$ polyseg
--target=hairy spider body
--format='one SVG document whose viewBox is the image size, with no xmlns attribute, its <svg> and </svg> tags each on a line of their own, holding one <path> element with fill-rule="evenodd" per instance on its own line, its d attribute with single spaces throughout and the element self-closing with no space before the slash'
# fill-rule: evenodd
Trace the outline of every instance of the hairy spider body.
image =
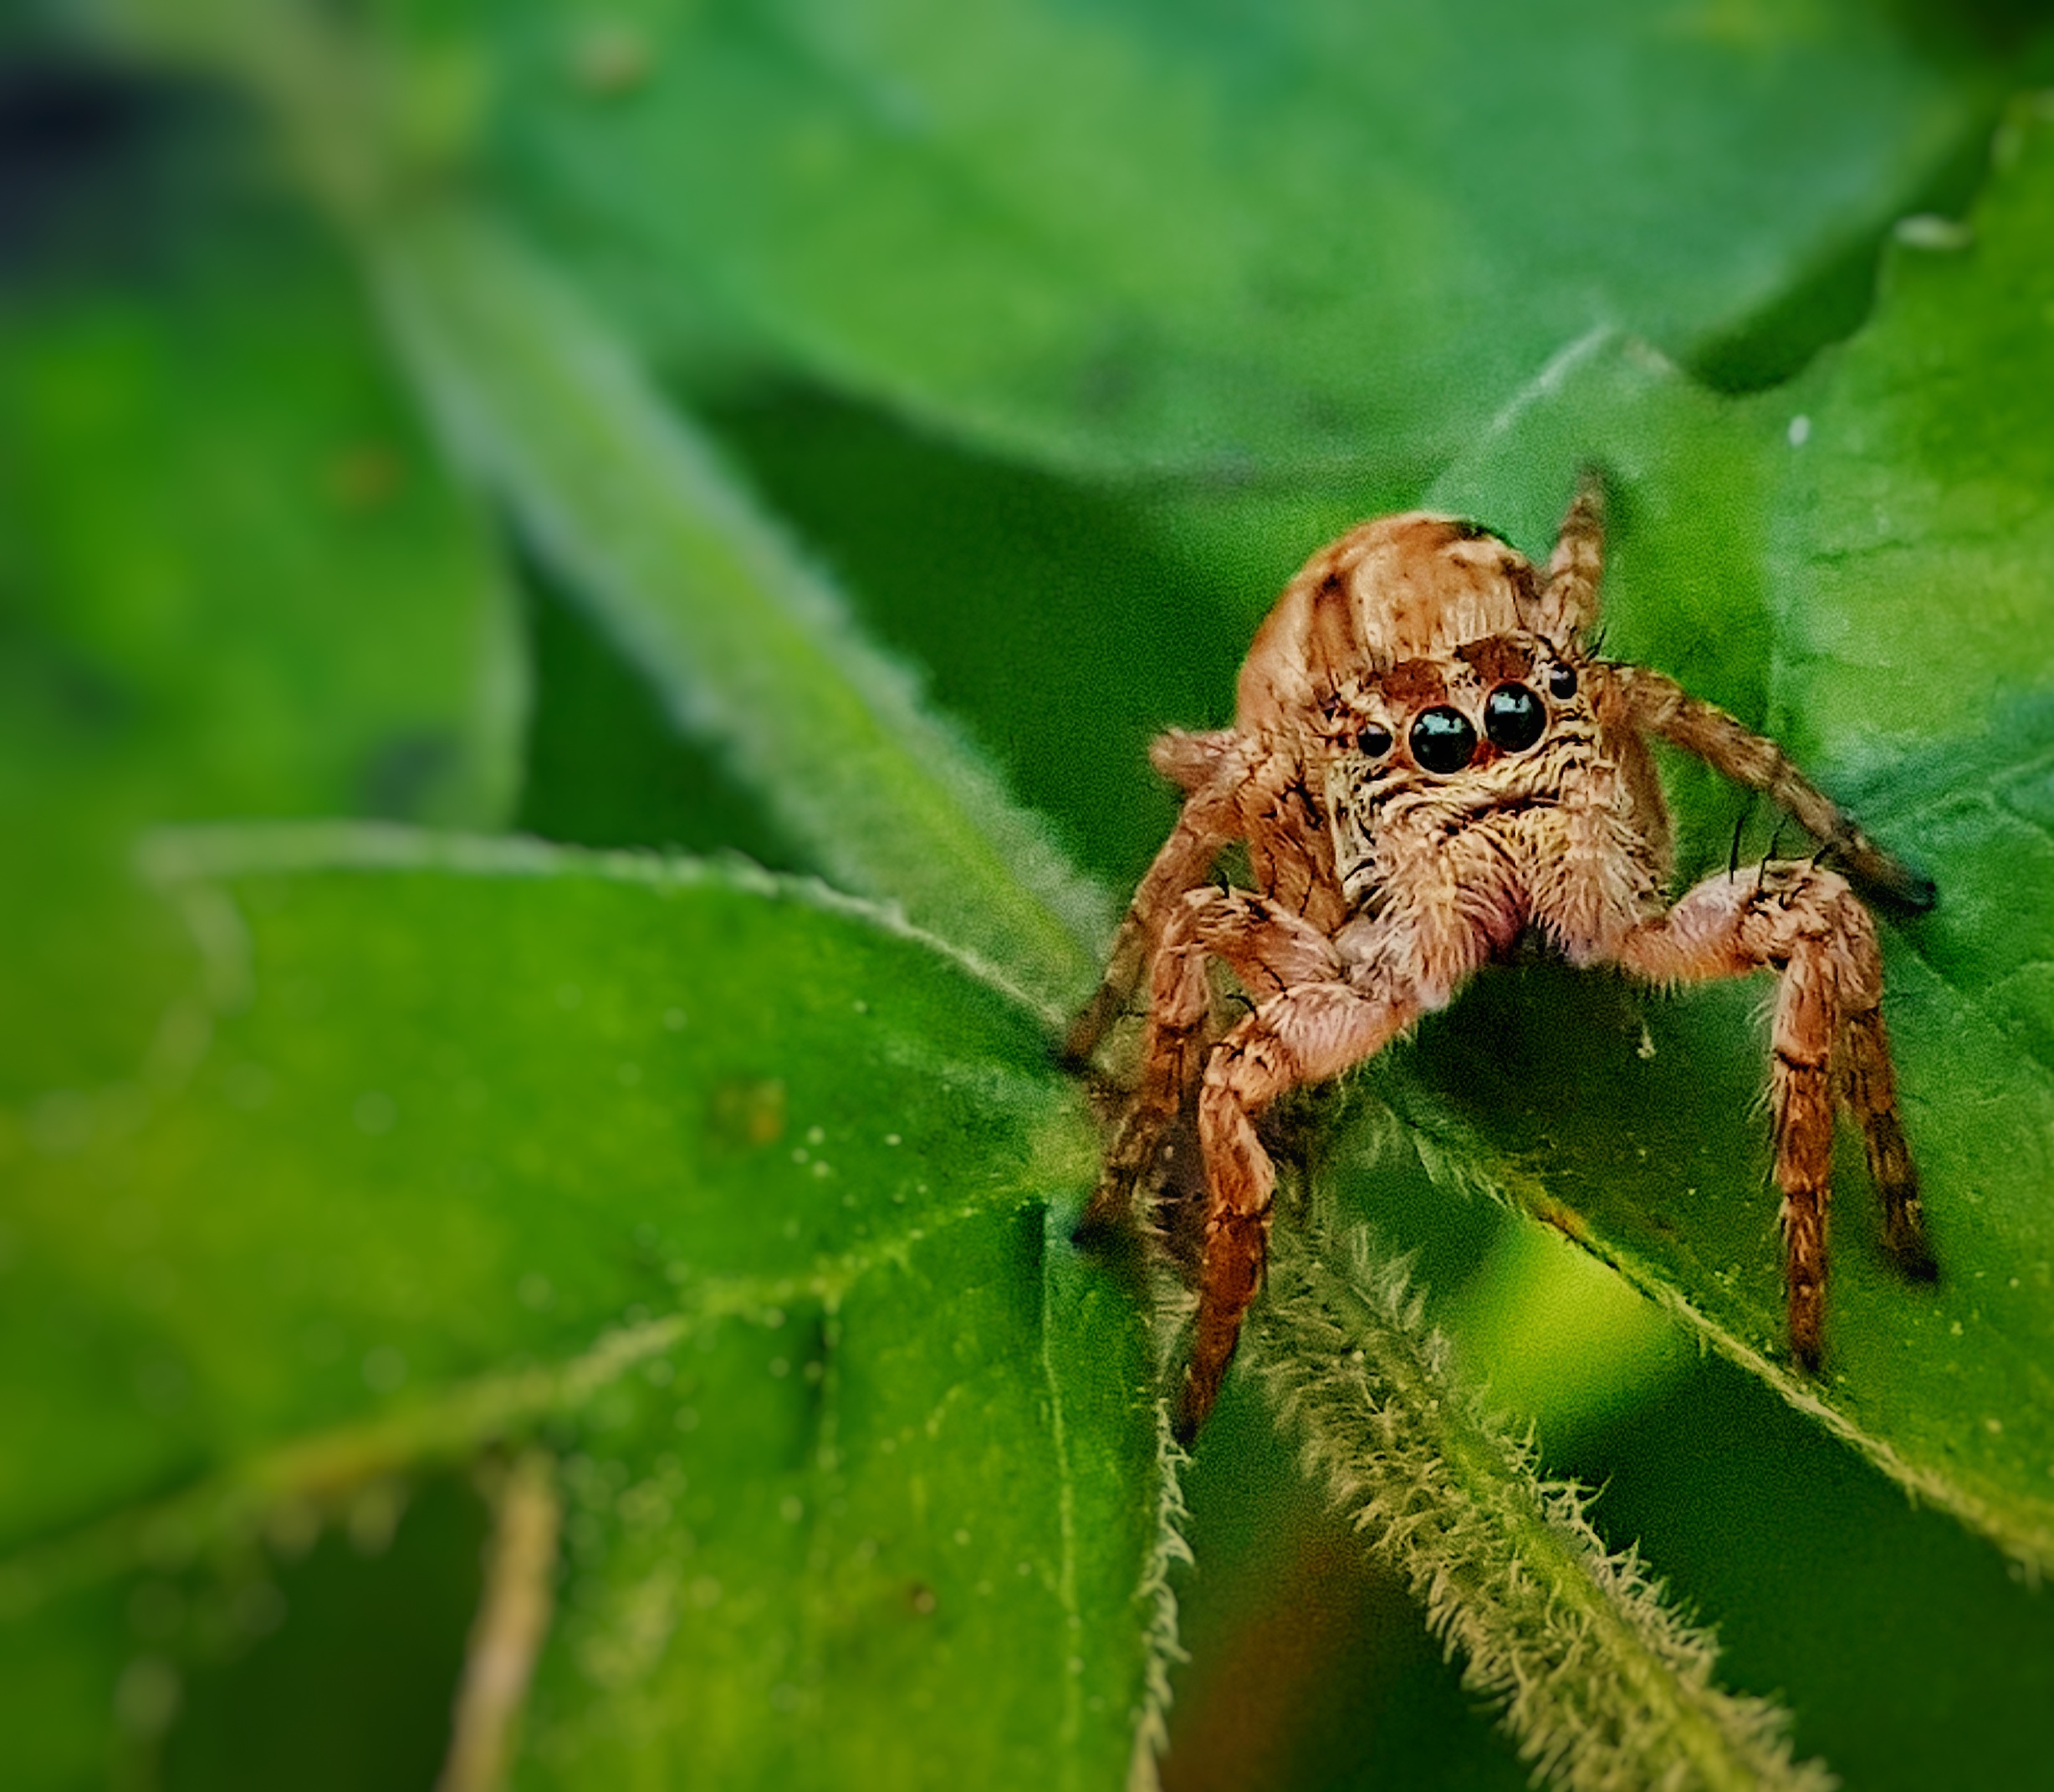
<svg viewBox="0 0 2054 1792">
<path fill-rule="evenodd" d="M 1533 935 L 1574 966 L 1611 963 L 1662 985 L 1776 970 L 1771 1080 L 1791 1348 L 1807 1369 L 1821 1360 L 1830 1161 L 1837 1110 L 1845 1106 L 1862 1131 L 1892 1250 L 1911 1274 L 1933 1274 L 1913 1167 L 1898 1115 L 1874 923 L 1844 877 L 1811 859 L 1713 877 L 1669 905 L 1670 828 L 1648 740 L 1664 738 L 1781 804 L 1864 882 L 1911 907 L 1930 906 L 1932 888 L 1873 845 L 1770 743 L 1649 669 L 1597 658 L 1586 644 L 1597 619 L 1603 526 L 1599 488 L 1587 482 L 1571 508 L 1545 574 L 1496 536 L 1462 520 L 1418 511 L 1364 523 L 1312 557 L 1260 628 L 1240 675 L 1233 729 L 1161 737 L 1154 763 L 1186 795 L 1181 818 L 1136 893 L 1100 989 L 1070 1029 L 1070 1055 L 1088 1059 L 1146 973 L 1149 998 L 1138 1077 L 1116 1128 L 1088 1221 L 1122 1217 L 1155 1171 L 1168 1131 L 1193 1098 L 1208 1193 L 1199 1304 L 1178 1423 L 1188 1437 L 1210 1412 L 1265 1261 L 1275 1171 L 1256 1130 L 1262 1112 L 1289 1089 L 1339 1075 L 1449 1002 L 1468 977 Z M 1208 964 L 1230 968 L 1254 1006 L 1244 1019 L 1216 1034 Z M 1222 848 L 1244 842 L 1256 887 L 1219 890 L 1206 881 Z"/>
</svg>

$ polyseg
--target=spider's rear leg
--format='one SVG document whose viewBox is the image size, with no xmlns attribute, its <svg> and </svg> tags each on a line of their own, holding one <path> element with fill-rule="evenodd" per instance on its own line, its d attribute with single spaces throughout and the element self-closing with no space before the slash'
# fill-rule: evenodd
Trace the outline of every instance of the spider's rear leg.
<svg viewBox="0 0 2054 1792">
<path fill-rule="evenodd" d="M 1139 1079 L 1106 1155 L 1101 1181 L 1081 1222 L 1082 1230 L 1116 1224 L 1131 1211 L 1136 1195 L 1150 1182 L 1167 1136 L 1197 1083 L 1209 1039 L 1213 996 L 1206 964 L 1214 957 L 1225 962 L 1257 1002 L 1292 984 L 1337 976 L 1340 964 L 1330 940 L 1303 920 L 1253 892 L 1208 887 L 1188 892 L 1173 911 L 1155 953 Z"/>
<path fill-rule="evenodd" d="M 1771 967 L 1781 974 L 1773 1019 L 1771 1087 L 1778 1182 L 1782 1191 L 1789 1336 L 1793 1355 L 1815 1371 L 1822 1358 L 1832 1155 L 1837 1104 L 1844 1100 L 1860 1126 L 1884 1213 L 1886 1242 L 1912 1274 L 1933 1274 L 1909 1153 L 1898 1117 L 1881 1011 L 1882 969 L 1873 922 L 1843 878 L 1807 862 L 1768 865 L 1760 879 L 1718 876 L 1690 891 L 1666 916 L 1629 936 L 1620 955 L 1625 967 L 1658 981 L 1702 981 Z"/>
<path fill-rule="evenodd" d="M 1419 1018 L 1418 1003 L 1387 988 L 1369 988 L 1336 980 L 1299 984 L 1274 997 L 1233 1029 L 1208 1059 L 1198 1104 L 1199 1131 L 1208 1184 L 1204 1255 L 1192 1353 L 1176 1416 L 1176 1435 L 1188 1444 L 1210 1412 L 1238 1344 L 1243 1320 L 1259 1285 L 1265 1267 L 1275 1179 L 1275 1166 L 1257 1135 L 1256 1121 L 1271 1103 L 1294 1087 L 1329 1080 L 1378 1051 Z"/>
</svg>

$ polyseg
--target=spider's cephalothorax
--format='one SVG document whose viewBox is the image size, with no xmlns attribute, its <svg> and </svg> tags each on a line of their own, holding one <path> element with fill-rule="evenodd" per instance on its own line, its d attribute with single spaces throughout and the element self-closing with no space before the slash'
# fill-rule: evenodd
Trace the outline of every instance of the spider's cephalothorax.
<svg viewBox="0 0 2054 1792">
<path fill-rule="evenodd" d="M 1168 1130 L 1193 1093 L 1208 1196 L 1198 1310 L 1178 1425 L 1188 1437 L 1208 1413 L 1264 1269 L 1275 1172 L 1255 1122 L 1290 1088 L 1331 1078 L 1379 1050 L 1529 932 L 1576 965 L 1610 962 L 1661 984 L 1776 970 L 1771 1086 L 1791 1349 L 1807 1368 L 1821 1357 L 1827 1182 L 1837 1110 L 1845 1105 L 1860 1126 L 1883 1210 L 1885 1241 L 1911 1274 L 1934 1274 L 1912 1162 L 1900 1124 L 1881 1005 L 1881 966 L 1873 920 L 1843 876 L 1807 859 L 1714 877 L 1668 904 L 1669 826 L 1647 740 L 1661 738 L 1778 802 L 1865 884 L 1911 907 L 1929 906 L 1933 890 L 1869 840 L 1769 743 L 1657 672 L 1595 657 L 1585 643 L 1596 620 L 1602 529 L 1599 488 L 1587 482 L 1571 508 L 1545 574 L 1495 536 L 1462 520 L 1418 512 L 1366 523 L 1313 556 L 1262 625 L 1240 676 L 1234 728 L 1161 738 L 1154 761 L 1186 794 L 1183 815 L 1136 893 L 1100 989 L 1070 1030 L 1070 1055 L 1088 1059 L 1147 972 L 1149 998 L 1139 1075 L 1114 1135 L 1090 1219 L 1116 1220 L 1151 1177 Z M 1254 1005 L 1236 1025 L 1214 1030 L 1208 961 L 1226 964 Z M 1221 890 L 1205 881 L 1223 847 L 1244 842 L 1256 887 Z"/>
</svg>

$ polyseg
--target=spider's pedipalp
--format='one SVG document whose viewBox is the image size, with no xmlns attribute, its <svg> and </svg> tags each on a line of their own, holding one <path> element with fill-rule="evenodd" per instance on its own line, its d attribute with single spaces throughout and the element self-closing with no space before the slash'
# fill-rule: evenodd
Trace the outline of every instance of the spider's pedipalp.
<svg viewBox="0 0 2054 1792">
<path fill-rule="evenodd" d="M 1196 733 L 1173 728 L 1157 737 L 1149 748 L 1150 762 L 1158 774 L 1188 796 L 1196 794 L 1224 776 L 1239 742 L 1231 729 Z"/>
</svg>

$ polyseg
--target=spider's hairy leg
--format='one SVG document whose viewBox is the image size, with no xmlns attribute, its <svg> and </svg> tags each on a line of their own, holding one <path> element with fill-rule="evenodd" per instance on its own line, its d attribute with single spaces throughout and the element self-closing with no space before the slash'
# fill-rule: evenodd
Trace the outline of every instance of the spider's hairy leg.
<svg viewBox="0 0 2054 1792">
<path fill-rule="evenodd" d="M 1274 1100 L 1293 1088 L 1330 1079 L 1377 1052 L 1420 1017 L 1418 1001 L 1380 978 L 1375 985 L 1337 980 L 1300 984 L 1269 1000 L 1228 1034 L 1207 1062 L 1198 1105 L 1199 1135 L 1207 1171 L 1208 1207 L 1201 1288 L 1191 1356 L 1176 1418 L 1177 1436 L 1188 1444 L 1209 1414 L 1238 1343 L 1244 1318 L 1259 1284 L 1265 1262 L 1276 1172 L 1257 1135 L 1255 1121 Z"/>
<path fill-rule="evenodd" d="M 1746 788 L 1766 794 L 1809 832 L 1838 854 L 1856 880 L 1902 906 L 1921 912 L 1934 906 L 1937 894 L 1931 880 L 1914 871 L 1868 838 L 1845 814 L 1796 769 L 1775 743 L 1753 732 L 1715 706 L 1690 695 L 1668 676 L 1648 668 L 1620 663 L 1609 668 L 1629 724 L 1699 756 L 1722 774 Z"/>
<path fill-rule="evenodd" d="M 1606 501 L 1601 475 L 1587 466 L 1581 473 L 1576 494 L 1563 519 L 1548 566 L 1540 602 L 1539 631 L 1551 641 L 1562 642 L 1586 635 L 1597 621 L 1602 569 Z"/>
<path fill-rule="evenodd" d="M 1331 933 L 1347 918 L 1334 865 L 1332 838 L 1324 804 L 1316 790 L 1316 777 L 1300 753 L 1285 750 L 1274 752 L 1246 779 L 1240 790 L 1241 827 L 1254 881 L 1281 906 Z"/>
<path fill-rule="evenodd" d="M 1123 1220 L 1150 1175 L 1163 1139 L 1198 1080 L 1213 1005 L 1206 963 L 1214 957 L 1224 962 L 1256 1001 L 1291 985 L 1337 977 L 1341 968 L 1331 941 L 1304 921 L 1253 892 L 1208 887 L 1188 892 L 1174 909 L 1156 950 L 1139 1079 L 1106 1157 L 1101 1180 L 1081 1222 L 1085 1230 Z"/>
<path fill-rule="evenodd" d="M 1186 893 L 1204 881 L 1222 848 L 1240 835 L 1238 796 L 1248 773 L 1233 737 L 1172 734 L 1157 742 L 1157 748 L 1190 746 L 1190 753 L 1172 752 L 1169 774 L 1181 783 L 1185 771 L 1203 780 L 1189 792 L 1178 820 L 1143 877 L 1123 918 L 1100 985 L 1072 1023 L 1063 1044 L 1062 1059 L 1074 1068 L 1086 1064 L 1126 1005 L 1155 948 L 1171 909 Z"/>
<path fill-rule="evenodd" d="M 1897 1111 L 1881 1014 L 1882 964 L 1873 921 L 1843 877 L 1800 860 L 1767 865 L 1759 882 L 1714 876 L 1685 896 L 1667 915 L 1629 935 L 1619 955 L 1623 967 L 1658 982 L 1703 981 L 1773 967 L 1781 973 L 1772 1024 L 1771 1092 L 1778 1183 L 1782 1190 L 1789 1335 L 1793 1355 L 1809 1370 L 1821 1360 L 1827 1264 L 1827 1224 L 1837 1099 L 1845 1099 L 1863 1131 L 1893 1244 L 1908 1269 L 1929 1264 L 1914 1176 Z"/>
<path fill-rule="evenodd" d="M 1938 1279 L 1938 1266 L 1927 1235 L 1917 1174 L 1898 1116 L 1894 1076 L 1884 1023 L 1879 1006 L 1847 1015 L 1843 1038 L 1842 1070 L 1843 1099 L 1862 1130 L 1868 1166 L 1883 1210 L 1884 1242 L 1905 1274 L 1922 1281 Z"/>
</svg>

